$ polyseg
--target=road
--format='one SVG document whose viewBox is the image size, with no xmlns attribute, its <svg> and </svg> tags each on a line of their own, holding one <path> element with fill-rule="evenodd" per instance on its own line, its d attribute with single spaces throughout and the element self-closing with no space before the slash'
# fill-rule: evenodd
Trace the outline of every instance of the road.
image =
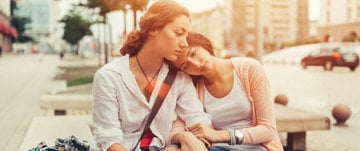
<svg viewBox="0 0 360 151">
<path fill-rule="evenodd" d="M 44 115 L 39 106 L 39 101 L 40 95 L 52 89 L 60 88 L 64 86 L 64 84 L 52 80 L 56 70 L 56 65 L 59 60 L 58 55 L 45 55 L 41 56 L 21 55 L 17 56 L 13 55 L 5 54 L 0 58 L 0 127 L 1 131 L 0 136 L 0 151 L 14 151 L 18 149 L 33 116 Z"/>
<path fill-rule="evenodd" d="M 349 124 L 360 125 L 360 96 L 358 90 L 360 86 L 360 68 L 353 72 L 350 71 L 349 68 L 335 67 L 333 71 L 324 71 L 322 67 L 310 67 L 305 70 L 300 67 L 300 65 L 283 65 L 265 64 L 264 67 L 268 75 L 271 87 L 274 97 L 278 94 L 283 93 L 287 95 L 289 101 L 288 106 L 304 109 L 313 112 L 332 117 L 331 113 L 333 106 L 339 103 L 345 104 L 352 110 L 352 114 L 349 120 L 348 119 Z"/>
</svg>

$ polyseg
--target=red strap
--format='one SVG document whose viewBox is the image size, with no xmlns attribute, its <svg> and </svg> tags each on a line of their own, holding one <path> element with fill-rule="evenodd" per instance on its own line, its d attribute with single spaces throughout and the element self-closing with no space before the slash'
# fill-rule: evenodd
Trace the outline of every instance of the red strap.
<svg viewBox="0 0 360 151">
<path fill-rule="evenodd" d="M 144 134 L 142 138 L 141 139 L 140 143 L 140 147 L 144 149 L 148 149 L 151 142 L 153 138 L 154 137 L 156 136 L 152 133 L 151 129 L 148 129 Z"/>
</svg>

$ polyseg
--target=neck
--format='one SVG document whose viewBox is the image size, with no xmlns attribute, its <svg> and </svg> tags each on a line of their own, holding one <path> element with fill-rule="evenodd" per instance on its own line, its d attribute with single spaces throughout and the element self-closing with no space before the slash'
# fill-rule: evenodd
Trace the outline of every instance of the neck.
<svg viewBox="0 0 360 151">
<path fill-rule="evenodd" d="M 138 65 L 142 65 L 141 66 L 143 69 L 144 73 L 148 75 L 152 75 L 156 73 L 161 67 L 163 63 L 163 58 L 155 56 L 156 55 L 146 53 L 141 51 L 134 57 L 137 57 L 139 61 L 138 60 Z M 135 59 L 136 61 L 136 58 Z"/>
<path fill-rule="evenodd" d="M 222 59 L 213 57 L 212 62 L 213 62 L 213 66 L 211 70 L 212 71 L 205 75 L 203 75 L 205 84 L 208 85 L 215 83 L 224 81 L 224 80 L 228 79 L 229 76 L 232 76 L 233 72 L 233 67 L 230 59 Z"/>
</svg>

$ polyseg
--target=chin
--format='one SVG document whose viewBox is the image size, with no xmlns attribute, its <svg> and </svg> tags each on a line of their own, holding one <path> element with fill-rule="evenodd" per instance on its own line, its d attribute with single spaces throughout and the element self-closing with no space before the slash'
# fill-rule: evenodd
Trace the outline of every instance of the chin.
<svg viewBox="0 0 360 151">
<path fill-rule="evenodd" d="M 178 58 L 178 56 L 170 56 L 165 58 L 168 59 L 166 60 L 173 62 L 177 60 Z"/>
</svg>

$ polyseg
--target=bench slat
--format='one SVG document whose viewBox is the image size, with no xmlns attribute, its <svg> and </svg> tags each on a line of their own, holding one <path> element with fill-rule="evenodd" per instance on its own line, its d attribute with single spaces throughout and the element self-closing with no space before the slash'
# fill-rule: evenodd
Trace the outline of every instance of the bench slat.
<svg viewBox="0 0 360 151">
<path fill-rule="evenodd" d="M 275 103 L 276 120 L 277 124 L 277 130 L 280 132 L 303 132 L 311 130 L 326 130 L 330 129 L 330 120 L 328 117 L 309 112 L 294 108 L 278 104 Z"/>
<path fill-rule="evenodd" d="M 42 95 L 40 99 L 40 104 L 41 108 L 50 109 L 55 109 L 59 110 L 64 109 L 64 110 L 69 109 L 88 109 L 92 108 L 93 100 L 93 96 L 90 94 L 54 94 L 56 95 L 50 94 L 52 95 Z"/>
</svg>

